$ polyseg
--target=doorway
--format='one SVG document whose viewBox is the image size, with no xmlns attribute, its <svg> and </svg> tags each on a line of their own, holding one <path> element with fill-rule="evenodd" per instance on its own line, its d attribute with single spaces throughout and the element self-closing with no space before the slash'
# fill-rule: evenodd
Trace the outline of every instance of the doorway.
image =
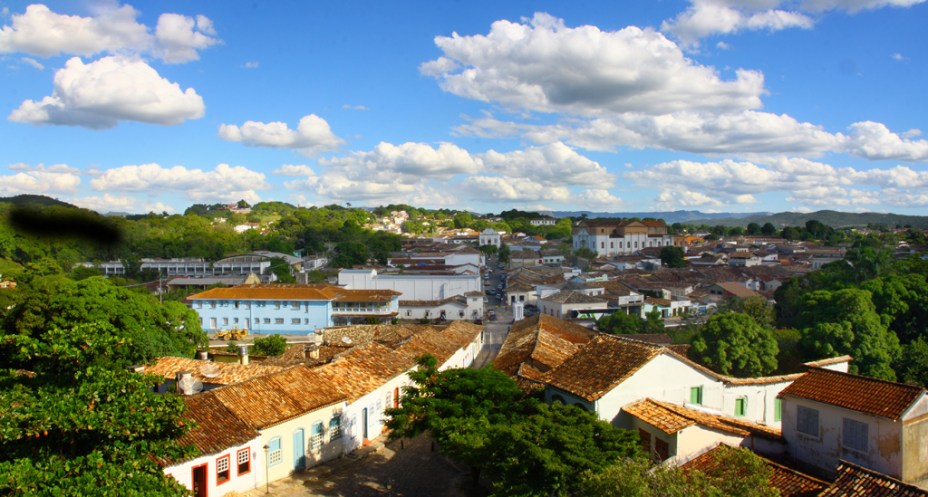
<svg viewBox="0 0 928 497">
<path fill-rule="evenodd" d="M 306 460 L 305 455 L 305 440 L 304 431 L 302 428 L 295 431 L 293 435 L 293 467 L 294 471 L 300 471 L 304 469 Z"/>
<path fill-rule="evenodd" d="M 363 440 L 367 440 L 369 435 L 368 430 L 368 408 L 364 407 L 362 411 L 362 428 Z"/>
<path fill-rule="evenodd" d="M 192 469 L 192 475 L 193 497 L 208 497 L 208 479 L 207 477 L 208 467 L 205 463 L 204 465 L 197 466 Z"/>
</svg>

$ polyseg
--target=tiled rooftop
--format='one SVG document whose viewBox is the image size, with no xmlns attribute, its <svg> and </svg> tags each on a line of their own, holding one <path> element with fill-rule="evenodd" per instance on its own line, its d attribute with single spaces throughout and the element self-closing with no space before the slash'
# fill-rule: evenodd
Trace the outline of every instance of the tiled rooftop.
<svg viewBox="0 0 928 497">
<path fill-rule="evenodd" d="M 817 497 L 821 491 L 828 486 L 827 482 L 812 477 L 786 467 L 766 459 L 762 459 L 772 471 L 769 482 L 770 486 L 779 490 L 781 497 Z M 721 444 L 680 466 L 685 471 L 698 470 L 710 476 L 720 473 L 722 469 L 719 457 L 723 456 L 725 452 L 734 451 L 734 448 L 724 444 Z"/>
<path fill-rule="evenodd" d="M 411 337 L 396 347 L 397 351 L 414 358 L 424 354 L 430 354 L 436 357 L 439 365 L 451 358 L 454 353 L 468 344 L 474 341 L 483 330 L 482 326 L 467 322 L 456 321 L 444 328 L 432 328 Z"/>
<path fill-rule="evenodd" d="M 264 365 L 260 363 L 254 363 L 247 365 L 243 365 L 236 363 L 227 363 L 211 362 L 179 357 L 161 357 L 152 365 L 145 366 L 144 373 L 157 375 L 169 380 L 174 380 L 176 373 L 183 371 L 189 372 L 196 379 L 203 383 L 225 385 L 237 383 L 261 376 L 279 372 L 285 368 L 278 366 Z"/>
<path fill-rule="evenodd" d="M 643 342 L 624 340 L 613 336 L 600 334 L 593 338 L 588 345 L 572 356 L 559 366 L 545 374 L 544 380 L 552 386 L 579 396 L 589 401 L 595 401 L 633 374 L 652 359 L 666 350 L 665 348 Z"/>
<path fill-rule="evenodd" d="M 779 397 L 792 396 L 804 398 L 894 420 L 900 419 L 904 412 L 921 396 L 925 394 L 925 390 L 919 387 L 824 369 L 812 369 L 781 392 Z"/>
<path fill-rule="evenodd" d="M 352 402 L 375 390 L 391 379 L 415 366 L 414 356 L 404 352 L 394 350 L 375 342 L 372 342 L 355 347 L 336 357 L 329 363 L 311 370 L 317 376 L 320 383 L 329 385 Z"/>
<path fill-rule="evenodd" d="M 495 367 L 518 381 L 524 388 L 533 388 L 541 381 L 543 373 L 561 364 L 575 353 L 595 335 L 593 331 L 568 321 L 545 315 L 538 315 L 518 322 L 513 325 L 494 362 Z"/>
<path fill-rule="evenodd" d="M 673 434 L 689 426 L 698 425 L 708 428 L 744 437 L 749 436 L 756 436 L 776 440 L 780 439 L 781 435 L 780 430 L 760 424 L 719 415 L 685 407 L 677 404 L 649 399 L 645 399 L 624 407 L 623 411 L 659 429 L 669 435 Z"/>
<path fill-rule="evenodd" d="M 842 460 L 838 467 L 834 483 L 820 494 L 821 497 L 928 497 L 928 492 L 913 485 L 907 484 L 883 474 L 856 465 Z"/>
<path fill-rule="evenodd" d="M 241 445 L 259 436 L 258 431 L 242 422 L 235 414 L 219 401 L 212 392 L 206 392 L 196 395 L 182 397 L 186 407 L 181 420 L 186 423 L 192 421 L 197 425 L 178 440 L 181 445 L 193 445 L 203 455 L 215 454 L 223 451 L 230 447 Z M 171 461 L 176 463 L 181 461 Z"/>
</svg>

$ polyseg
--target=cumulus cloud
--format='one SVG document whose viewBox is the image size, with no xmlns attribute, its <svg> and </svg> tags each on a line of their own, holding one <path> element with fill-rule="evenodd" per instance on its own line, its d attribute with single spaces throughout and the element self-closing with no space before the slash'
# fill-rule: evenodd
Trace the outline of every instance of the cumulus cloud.
<svg viewBox="0 0 928 497">
<path fill-rule="evenodd" d="M 15 164 L 8 167 L 14 171 L 18 171 L 13 174 L 0 176 L 0 194 L 6 196 L 22 194 L 54 194 L 75 192 L 81 181 L 78 173 L 75 169 L 63 164 L 47 166 L 41 164 L 34 166 L 23 164 Z"/>
<path fill-rule="evenodd" d="M 205 108 L 202 98 L 191 88 L 182 91 L 179 85 L 161 77 L 153 68 L 141 60 L 111 55 L 85 65 L 78 57 L 71 58 L 55 75 L 53 93 L 39 101 L 26 100 L 8 116 L 11 121 L 39 124 L 73 125 L 94 128 L 109 128 L 124 120 L 169 125 L 178 124 L 188 119 L 195 119 L 203 116 Z"/>
<path fill-rule="evenodd" d="M 212 23 L 209 19 L 201 15 L 196 18 L 170 13 L 160 15 L 155 32 L 157 43 L 154 54 L 167 63 L 180 63 L 199 60 L 199 51 L 207 48 L 219 42 L 216 38 L 212 37 L 215 33 Z"/>
<path fill-rule="evenodd" d="M 805 205 L 834 205 L 845 206 L 882 203 L 900 205 L 907 199 L 916 202 L 928 186 L 928 171 L 917 171 L 901 165 L 890 168 L 857 169 L 850 167 L 838 167 L 806 159 L 780 157 L 765 159 L 764 163 L 727 160 L 715 162 L 700 162 L 680 160 L 661 163 L 646 169 L 626 173 L 626 178 L 643 187 L 659 187 L 662 191 L 658 201 L 663 208 L 695 207 L 701 205 L 743 204 L 757 202 L 756 195 L 775 192 L 787 194 L 787 201 Z M 701 196 L 693 196 L 691 192 L 703 192 Z"/>
<path fill-rule="evenodd" d="M 754 1 L 732 0 L 691 0 L 691 6 L 671 20 L 664 21 L 661 27 L 662 31 L 672 34 L 685 45 L 692 48 L 698 46 L 701 39 L 713 35 L 735 33 L 741 31 L 767 30 L 772 32 L 793 28 L 811 29 L 815 22 L 812 15 L 819 14 L 830 11 L 841 11 L 850 13 L 887 7 L 910 7 L 926 0 L 758 0 Z"/>
<path fill-rule="evenodd" d="M 326 151 L 335 150 L 345 142 L 333 133 L 327 121 L 313 113 L 301 118 L 296 130 L 290 129 L 286 123 L 277 121 L 268 123 L 253 121 L 247 121 L 241 126 L 226 124 L 220 124 L 219 135 L 224 140 L 242 143 L 249 146 L 296 149 L 307 155 L 311 155 Z"/>
<path fill-rule="evenodd" d="M 744 30 L 760 30 L 777 31 L 790 28 L 811 28 L 814 23 L 812 19 L 800 12 L 772 9 L 767 5 L 757 5 L 750 2 L 736 2 L 729 0 L 694 0 L 690 7 L 672 20 L 662 23 L 661 30 L 675 35 L 686 46 L 695 46 L 704 37 L 716 34 L 729 34 Z"/>
<path fill-rule="evenodd" d="M 850 136 L 845 149 L 850 153 L 870 159 L 890 159 L 908 161 L 923 161 L 928 160 L 928 140 L 911 140 L 912 137 L 919 136 L 920 132 L 908 132 L 901 137 L 888 129 L 884 124 L 870 121 L 853 123 L 850 127 Z"/>
<path fill-rule="evenodd" d="M 547 185 L 528 178 L 511 178 L 492 176 L 472 176 L 462 181 L 461 185 L 468 193 L 471 198 L 486 201 L 509 202 L 555 201 L 564 202 L 570 200 L 570 192 L 567 187 Z"/>
<path fill-rule="evenodd" d="M 597 188 L 599 189 L 586 189 L 581 191 L 575 198 L 575 202 L 584 208 L 591 210 L 614 211 L 626 207 L 625 203 L 620 197 L 615 196 L 606 189 Z"/>
<path fill-rule="evenodd" d="M 102 172 L 90 182 L 91 186 L 98 191 L 115 192 L 179 192 L 196 201 L 231 201 L 243 199 L 252 203 L 261 200 L 256 190 L 270 188 L 263 173 L 253 171 L 242 166 L 231 166 L 227 164 L 219 164 L 212 170 L 191 169 L 181 166 L 167 168 L 153 163 L 140 165 L 129 165 L 113 168 Z"/>
<path fill-rule="evenodd" d="M 20 52 L 36 56 L 47 57 L 64 54 L 87 56 L 103 53 L 130 55 L 136 56 L 149 53 L 168 63 L 188 62 L 199 58 L 198 51 L 218 43 L 212 22 L 204 16 L 191 17 L 170 13 L 161 14 L 153 34 L 148 27 L 137 21 L 139 12 L 128 4 L 120 6 L 109 4 L 97 8 L 94 15 L 86 17 L 56 13 L 43 4 L 34 4 L 27 7 L 24 13 L 13 15 L 12 24 L 0 27 L 0 53 Z"/>
<path fill-rule="evenodd" d="M 36 60 L 30 57 L 22 57 L 21 60 L 23 62 L 38 70 L 44 70 L 45 66 Z"/>
<path fill-rule="evenodd" d="M 357 179 L 377 180 L 382 178 L 399 177 L 407 182 L 411 181 L 416 182 L 423 178 L 436 179 L 447 179 L 457 174 L 479 172 L 483 166 L 481 160 L 472 156 L 468 151 L 450 143 L 440 143 L 437 148 L 424 143 L 408 142 L 398 145 L 382 142 L 371 150 L 355 152 L 347 156 L 320 160 L 321 164 Z"/>
<path fill-rule="evenodd" d="M 516 178 L 529 177 L 541 182 L 557 184 L 610 187 L 616 178 L 597 162 L 581 155 L 563 143 L 556 142 L 549 145 L 505 153 L 500 153 L 492 150 L 481 155 L 486 167 L 501 175 Z"/>
<path fill-rule="evenodd" d="M 544 112 L 563 112 L 579 115 L 597 115 L 608 112 L 639 112 L 647 114 L 661 114 L 686 110 L 738 111 L 760 107 L 764 81 L 760 72 L 738 69 L 734 80 L 723 80 L 712 68 L 699 65 L 685 57 L 677 45 L 654 30 L 628 27 L 618 31 L 602 31 L 594 26 L 566 27 L 562 20 L 539 12 L 532 19 L 518 23 L 502 20 L 493 23 L 487 35 L 436 37 L 435 42 L 445 55 L 420 66 L 421 73 L 437 78 L 443 90 L 465 98 L 497 103 L 505 107 Z"/>
<path fill-rule="evenodd" d="M 274 174 L 292 177 L 296 179 L 285 181 L 284 184 L 285 188 L 293 190 L 302 189 L 308 189 L 315 188 L 318 184 L 319 178 L 313 169 L 305 165 L 299 165 L 285 164 L 273 171 Z"/>
</svg>

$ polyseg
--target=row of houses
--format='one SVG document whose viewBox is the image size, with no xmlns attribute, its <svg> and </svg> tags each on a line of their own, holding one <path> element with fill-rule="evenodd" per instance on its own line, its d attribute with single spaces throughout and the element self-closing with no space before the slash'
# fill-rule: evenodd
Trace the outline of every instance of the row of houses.
<svg viewBox="0 0 928 497">
<path fill-rule="evenodd" d="M 928 393 L 922 388 L 847 373 L 850 357 L 845 356 L 805 364 L 805 370 L 792 374 L 754 378 L 736 378 L 716 373 L 688 359 L 680 347 L 654 342 L 650 336 L 627 337 L 598 334 L 573 323 L 542 314 L 515 324 L 493 364 L 516 380 L 524 390 L 542 390 L 546 401 L 574 405 L 597 414 L 600 419 L 638 433 L 644 449 L 656 459 L 675 465 L 686 463 L 720 444 L 746 447 L 758 453 L 828 479 L 840 474 L 840 465 L 864 468 L 906 483 L 928 485 Z"/>
<path fill-rule="evenodd" d="M 189 460 L 161 460 L 165 473 L 175 478 L 197 496 L 215 496 L 233 492 L 244 492 L 304 469 L 353 452 L 383 432 L 387 408 L 397 406 L 403 387 L 411 384 L 408 373 L 416 367 L 415 357 L 428 353 L 437 356 L 440 369 L 470 367 L 483 345 L 483 328 L 472 324 L 460 322 L 444 327 L 417 327 L 412 334 L 387 332 L 365 340 L 357 337 L 359 343 L 336 355 L 322 365 L 314 366 L 300 365 L 278 368 L 272 366 L 223 364 L 177 358 L 163 358 L 143 371 L 158 375 L 166 382 L 193 372 L 201 383 L 210 385 L 184 399 L 187 407 L 184 421 L 194 422 L 196 426 L 179 441 L 197 447 L 201 455 Z M 351 336 L 356 327 L 343 330 L 342 337 Z"/>
</svg>

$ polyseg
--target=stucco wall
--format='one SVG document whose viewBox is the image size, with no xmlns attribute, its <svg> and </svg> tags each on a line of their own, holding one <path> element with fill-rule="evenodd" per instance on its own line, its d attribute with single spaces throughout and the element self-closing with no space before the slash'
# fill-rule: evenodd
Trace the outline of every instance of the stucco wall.
<svg viewBox="0 0 928 497">
<path fill-rule="evenodd" d="M 345 408 L 344 403 L 339 403 L 306 414 L 283 423 L 261 430 L 261 447 L 268 444 L 273 438 L 280 437 L 281 443 L 281 462 L 274 465 L 268 465 L 267 471 L 271 482 L 289 476 L 294 470 L 294 454 L 293 435 L 295 431 L 302 428 L 304 432 L 303 442 L 307 468 L 322 462 L 333 459 L 343 454 L 343 444 L 340 438 L 332 440 L 328 431 L 330 419 L 336 415 L 341 416 Z M 316 451 L 310 450 L 312 425 L 320 421 L 323 425 L 323 442 L 321 450 Z M 265 458 L 270 455 L 262 454 L 256 461 L 260 464 L 265 464 Z M 345 437 L 345 421 L 342 417 L 342 438 Z"/>
<path fill-rule="evenodd" d="M 402 293 L 399 300 L 440 300 L 473 291 L 483 292 L 480 274 L 450 275 L 383 274 L 378 274 L 374 271 L 342 270 L 338 276 L 338 284 L 350 289 L 368 289 L 393 290 Z"/>
<path fill-rule="evenodd" d="M 207 465 L 207 496 L 218 497 L 230 492 L 246 492 L 257 487 L 263 480 L 264 465 L 261 444 L 258 437 L 245 444 L 227 448 L 219 453 L 204 455 L 183 463 L 164 468 L 164 474 L 172 476 L 180 483 L 192 491 L 193 487 L 192 478 L 193 468 L 203 465 Z M 218 458 L 228 455 L 230 460 L 230 478 L 227 482 L 217 485 L 216 463 Z M 242 475 L 238 475 L 237 455 L 239 450 L 248 450 L 251 458 L 250 471 Z"/>
<path fill-rule="evenodd" d="M 222 300 L 195 300 L 191 308 L 200 316 L 203 329 L 208 332 L 234 328 L 247 329 L 252 333 L 265 334 L 299 334 L 304 335 L 313 333 L 315 329 L 332 326 L 331 315 L 331 303 L 326 301 L 299 301 L 299 307 L 295 309 L 290 306 L 292 301 Z M 276 319 L 282 319 L 283 323 L 277 323 Z M 214 308 L 212 302 L 216 303 Z M 265 319 L 270 321 L 265 323 Z M 296 318 L 299 322 L 295 323 Z"/>
</svg>

